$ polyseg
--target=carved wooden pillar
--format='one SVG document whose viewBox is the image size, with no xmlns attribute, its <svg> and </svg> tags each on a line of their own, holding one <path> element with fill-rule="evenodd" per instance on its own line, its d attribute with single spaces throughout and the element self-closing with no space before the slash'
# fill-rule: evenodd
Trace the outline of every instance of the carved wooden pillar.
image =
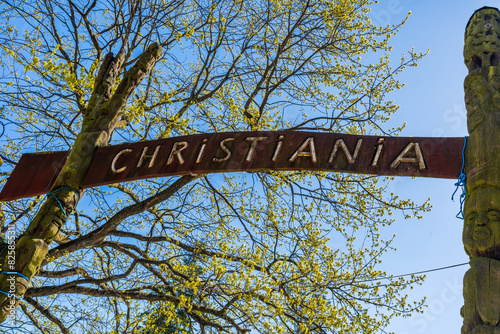
<svg viewBox="0 0 500 334">
<path fill-rule="evenodd" d="M 474 13 L 467 26 L 465 36 L 464 59 L 469 72 L 464 82 L 469 136 L 466 151 L 466 183 L 467 195 L 464 208 L 464 222 L 463 239 L 465 250 L 470 258 L 470 268 L 464 276 L 464 296 L 465 304 L 460 311 L 464 319 L 461 334 L 500 334 L 500 13 L 498 9 L 490 7 L 483 7 Z"/>
</svg>

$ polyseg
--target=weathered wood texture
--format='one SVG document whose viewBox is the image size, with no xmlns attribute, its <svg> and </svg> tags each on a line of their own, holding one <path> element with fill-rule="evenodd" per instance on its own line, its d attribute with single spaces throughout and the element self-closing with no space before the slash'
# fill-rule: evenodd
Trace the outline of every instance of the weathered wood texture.
<svg viewBox="0 0 500 334">
<path fill-rule="evenodd" d="M 500 66 L 500 13 L 497 8 L 483 7 L 472 16 L 466 29 L 464 55 L 469 73 L 465 80 L 465 98 L 467 113 L 469 136 L 466 152 L 466 184 L 467 194 L 464 210 L 464 221 L 463 240 L 466 253 L 470 256 L 470 267 L 464 278 L 464 305 L 461 311 L 464 321 L 461 334 L 500 334 Z"/>
<path fill-rule="evenodd" d="M 203 134 L 98 148 L 81 187 L 84 188 L 145 178 L 176 175 L 265 170 L 300 170 L 339 171 L 379 175 L 391 175 L 448 178 L 456 179 L 460 172 L 462 161 L 463 138 L 433 138 L 361 136 L 327 133 L 282 131 L 280 132 L 248 132 Z M 57 167 L 64 163 L 66 152 L 53 152 L 55 153 L 31 154 L 23 155 L 14 171 L 0 194 L 0 200 L 4 201 L 46 193 L 58 172 Z"/>
</svg>

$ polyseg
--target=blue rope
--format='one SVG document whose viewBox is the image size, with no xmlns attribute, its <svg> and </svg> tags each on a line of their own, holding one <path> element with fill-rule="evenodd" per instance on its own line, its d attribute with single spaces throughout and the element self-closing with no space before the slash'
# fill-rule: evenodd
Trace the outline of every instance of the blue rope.
<svg viewBox="0 0 500 334">
<path fill-rule="evenodd" d="M 46 188 L 45 187 L 45 191 L 47 191 L 52 182 L 52 181 L 56 175 L 57 173 L 57 171 L 71 151 L 69 150 L 63 158 L 54 172 Z"/>
<path fill-rule="evenodd" d="M 13 272 L 1 271 L 0 274 L 7 274 L 16 275 L 21 277 L 25 279 L 28 283 L 29 285 L 30 279 L 26 276 L 21 273 L 15 272 Z"/>
<path fill-rule="evenodd" d="M 454 184 L 456 188 L 451 198 L 453 202 L 454 200 L 454 196 L 460 187 L 462 189 L 462 193 L 460 196 L 460 212 L 455 216 L 458 218 L 462 220 L 464 220 L 463 206 L 465 201 L 466 195 L 466 187 L 465 183 L 466 179 L 466 176 L 464 172 L 465 164 L 465 151 L 467 139 L 466 135 L 464 138 L 464 145 L 462 151 L 462 166 L 460 174 L 458 178 L 458 181 Z"/>
<path fill-rule="evenodd" d="M 80 201 L 80 197 L 78 193 L 75 189 L 68 187 L 62 187 L 48 193 L 47 196 L 48 198 L 50 195 L 54 196 L 60 207 L 65 216 L 66 220 L 68 219 L 67 215 L 64 208 L 62 204 L 59 200 L 55 194 L 55 192 L 59 191 L 63 189 L 68 189 L 74 192 L 77 196 L 77 200 L 78 202 Z"/>
<path fill-rule="evenodd" d="M 17 296 L 3 291 L 1 289 L 0 292 L 1 293 L 8 296 L 9 297 L 14 297 L 19 300 L 22 301 L 23 301 L 23 298 Z"/>
<path fill-rule="evenodd" d="M 26 276 L 21 273 L 15 272 L 10 272 L 2 271 L 0 274 L 10 274 L 19 276 L 25 279 L 28 283 L 28 284 L 30 283 L 30 279 Z M 23 301 L 23 298 L 0 290 L 0 294 L 1 293 L 8 296 L 9 297 L 14 297 L 19 300 L 22 301 Z"/>
<path fill-rule="evenodd" d="M 47 197 L 50 197 L 48 196 L 53 195 L 56 200 L 58 203 L 60 207 L 62 212 L 64 213 L 66 221 L 68 218 L 64 208 L 62 204 L 54 193 L 50 192 L 51 193 L 48 193 Z"/>
<path fill-rule="evenodd" d="M 63 206 L 55 194 L 55 192 L 59 191 L 63 189 L 68 189 L 72 191 L 77 195 L 78 201 L 80 200 L 80 197 L 78 192 L 72 188 L 68 187 L 61 187 L 47 194 L 47 197 L 51 196 L 50 195 L 54 196 L 54 197 L 58 203 L 67 220 L 67 216 Z M 16 275 L 25 279 L 28 283 L 29 284 L 30 283 L 30 279 L 26 276 L 21 273 L 16 272 L 0 271 L 0 274 L 5 274 Z M 9 297 L 14 297 L 19 300 L 23 302 L 23 298 L 17 296 L 0 290 L 0 294 L 1 293 L 8 296 Z"/>
<path fill-rule="evenodd" d="M 74 192 L 77 196 L 77 201 L 80 202 L 80 196 L 78 192 L 74 189 L 70 187 L 61 187 L 47 194 L 48 198 L 51 194 L 55 198 L 59 205 L 67 220 L 68 218 L 62 204 L 54 193 L 63 189 L 68 189 Z M 17 272 L 0 271 L 0 274 L 12 275 L 16 275 L 25 279 L 29 285 L 30 279 L 26 276 L 21 273 Z M 68 155 L 70 151 L 68 152 L 58 166 L 45 190 L 47 190 L 56 174 L 57 170 L 61 165 L 64 160 Z M 25 300 L 24 299 L 15 295 L 0 290 L 0 293 L 5 295 L 9 297 L 13 297 L 21 301 Z M 0 136 L 1 138 L 5 132 L 5 125 L 1 122 L 2 130 Z"/>
<path fill-rule="evenodd" d="M 64 214 L 67 220 L 67 216 L 63 206 L 55 194 L 55 192 L 59 191 L 63 189 L 68 189 L 72 191 L 77 195 L 78 200 L 79 202 L 80 198 L 79 194 L 75 189 L 68 187 L 61 187 L 47 194 L 47 198 L 51 195 L 55 198 Z M 28 283 L 29 284 L 30 283 L 30 279 L 26 276 L 21 273 L 18 272 L 0 271 L 0 274 L 12 275 L 16 275 L 25 279 Z M 1 290 L 0 289 L 0 293 L 5 295 L 9 297 L 14 297 L 19 300 L 23 302 L 23 298 L 6 292 Z"/>
</svg>

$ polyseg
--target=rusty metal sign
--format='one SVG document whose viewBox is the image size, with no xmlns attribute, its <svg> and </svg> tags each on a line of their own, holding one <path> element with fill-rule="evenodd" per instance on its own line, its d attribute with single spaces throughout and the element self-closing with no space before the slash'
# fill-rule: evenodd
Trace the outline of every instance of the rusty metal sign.
<svg viewBox="0 0 500 334">
<path fill-rule="evenodd" d="M 366 136 L 326 133 L 281 131 L 283 132 L 247 132 L 202 134 L 104 147 L 97 150 L 83 185 L 84 188 L 148 178 L 189 174 L 203 174 L 208 173 L 271 170 L 294 170 L 335 171 L 379 175 L 390 175 L 447 178 L 456 179 L 460 173 L 462 161 L 463 138 L 388 137 Z M 67 152 L 51 152 L 38 154 L 24 154 L 0 194 L 0 201 L 5 201 L 43 194 L 49 190 L 66 158 Z"/>
</svg>

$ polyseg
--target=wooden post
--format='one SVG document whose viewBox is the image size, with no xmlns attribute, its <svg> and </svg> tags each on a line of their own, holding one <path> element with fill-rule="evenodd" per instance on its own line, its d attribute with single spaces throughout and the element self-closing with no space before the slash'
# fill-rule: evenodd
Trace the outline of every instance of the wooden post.
<svg viewBox="0 0 500 334">
<path fill-rule="evenodd" d="M 466 169 L 466 197 L 464 209 L 464 222 L 463 239 L 465 250 L 470 258 L 470 268 L 464 276 L 464 304 L 460 313 L 464 319 L 461 334 L 500 334 L 500 65 L 500 13 L 498 9 L 484 6 L 473 14 L 466 28 L 464 54 L 466 64 L 469 71 L 464 84 L 469 136 L 465 155 Z"/>
</svg>

